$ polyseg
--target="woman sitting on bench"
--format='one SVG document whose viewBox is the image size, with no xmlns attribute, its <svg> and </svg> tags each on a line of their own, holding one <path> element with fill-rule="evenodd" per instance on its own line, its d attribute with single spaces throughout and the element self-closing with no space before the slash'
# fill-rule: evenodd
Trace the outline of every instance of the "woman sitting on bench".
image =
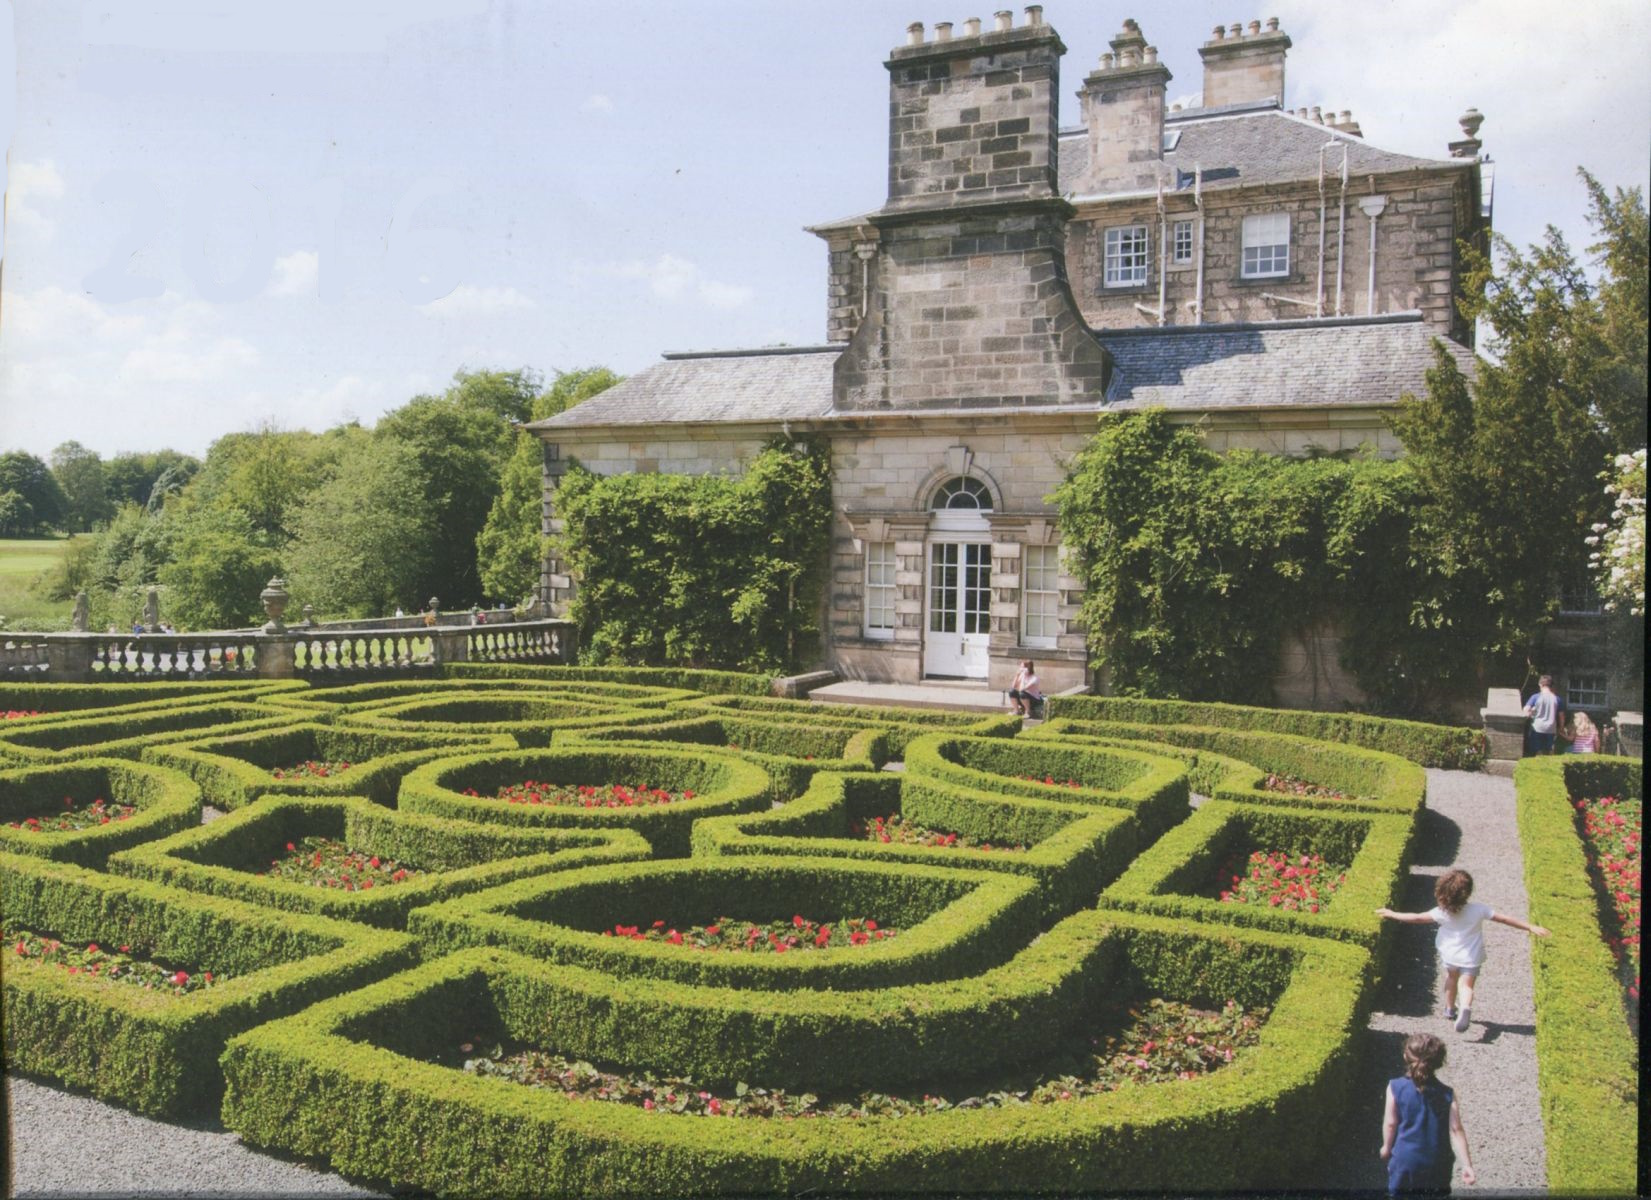
<svg viewBox="0 0 1651 1200">
<path fill-rule="evenodd" d="M 1032 717 L 1035 709 L 1043 703 L 1043 697 L 1032 660 L 1024 660 L 1008 692 L 1013 711 L 1024 717 Z"/>
</svg>

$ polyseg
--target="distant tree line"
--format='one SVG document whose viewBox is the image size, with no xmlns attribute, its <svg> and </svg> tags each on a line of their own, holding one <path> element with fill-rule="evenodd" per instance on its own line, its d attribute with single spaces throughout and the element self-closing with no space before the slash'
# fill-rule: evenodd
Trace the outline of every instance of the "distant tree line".
<svg viewBox="0 0 1651 1200">
<path fill-rule="evenodd" d="M 257 595 L 272 575 L 285 575 L 295 606 L 308 603 L 325 616 L 368 616 L 421 608 L 433 596 L 448 608 L 522 600 L 537 582 L 541 556 L 538 440 L 521 428 L 611 386 L 619 378 L 603 367 L 558 373 L 547 388 L 539 372 L 524 370 L 459 372 L 445 392 L 415 397 L 368 427 L 352 422 L 319 433 L 266 426 L 220 437 L 201 460 L 169 450 L 104 458 L 75 441 L 57 447 L 49 464 L 22 451 L 0 455 L 0 536 L 28 537 L 60 532 L 79 534 L 38 587 L 67 606 L 77 591 L 87 591 L 95 625 L 131 623 L 149 586 L 164 588 L 163 614 L 179 628 L 233 628 L 263 619 Z"/>
</svg>

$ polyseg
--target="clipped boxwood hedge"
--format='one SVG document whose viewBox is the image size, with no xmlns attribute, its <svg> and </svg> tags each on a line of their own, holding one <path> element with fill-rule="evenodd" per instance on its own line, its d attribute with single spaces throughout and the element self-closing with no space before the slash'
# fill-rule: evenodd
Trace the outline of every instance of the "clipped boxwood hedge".
<svg viewBox="0 0 1651 1200">
<path fill-rule="evenodd" d="M 238 902 L 111 876 L 70 865 L 0 853 L 0 902 L 7 923 L 73 943 L 134 944 L 155 960 L 223 977 L 214 987 L 179 997 L 78 975 L 7 952 L 3 979 L 4 1053 L 7 1070 L 53 1079 L 146 1114 L 167 1115 L 214 1111 L 223 1088 L 218 1061 L 228 1037 L 297 1011 L 316 1001 L 358 988 L 417 961 L 412 941 L 402 934 L 306 916 L 275 914 Z"/>
<path fill-rule="evenodd" d="M 294 722 L 294 713 L 257 705 L 213 702 L 186 706 L 147 706 L 119 715 L 68 719 L 16 729 L 0 729 L 0 761 L 46 762 L 76 759 L 90 753 L 103 757 L 138 759 L 149 746 L 197 739 L 207 732 L 219 735 L 279 727 Z"/>
<path fill-rule="evenodd" d="M 1028 876 L 1038 881 L 1046 916 L 1064 916 L 1083 904 L 1092 904 L 1101 888 L 1125 869 L 1139 848 L 1141 828 L 1126 811 L 980 792 L 936 780 L 885 773 L 873 775 L 823 772 L 800 798 L 772 811 L 700 820 L 693 829 L 695 856 L 751 855 L 841 858 L 1006 872 Z M 916 824 L 971 836 L 998 846 L 998 850 L 883 844 L 849 836 L 852 823 L 892 813 Z M 1024 852 L 1000 848 L 1024 844 Z"/>
<path fill-rule="evenodd" d="M 890 757 L 902 758 L 909 740 L 925 733 L 947 731 L 978 736 L 1011 737 L 1022 727 L 1020 717 L 994 713 L 983 715 L 977 713 L 871 705 L 842 705 L 768 697 L 717 695 L 679 702 L 672 706 L 686 713 L 706 712 L 721 716 L 736 715 L 772 720 L 798 721 L 811 725 L 842 725 L 858 728 L 882 728 L 888 730 Z"/>
<path fill-rule="evenodd" d="M 501 734 L 510 735 L 521 749 L 547 747 L 561 730 L 659 721 L 660 711 L 629 707 L 617 703 L 597 703 L 556 693 L 510 691 L 500 692 L 487 691 L 415 698 L 345 709 L 335 718 L 338 727 L 389 732 L 454 735 Z"/>
<path fill-rule="evenodd" d="M 1483 766 L 1486 752 L 1482 730 L 1355 714 L 1267 708 L 1218 703 L 1080 695 L 1049 697 L 1047 716 L 1087 721 L 1202 726 L 1292 734 L 1325 742 L 1345 743 L 1394 754 L 1426 767 L 1475 770 Z"/>
<path fill-rule="evenodd" d="M 483 679 L 441 678 L 416 680 L 393 679 L 315 688 L 298 696 L 306 702 L 337 710 L 390 704 L 406 700 L 478 693 L 528 693 L 551 697 L 583 699 L 632 707 L 652 708 L 693 697 L 699 693 L 685 689 L 633 683 L 547 679 Z"/>
<path fill-rule="evenodd" d="M 844 860 L 813 861 L 752 857 L 598 867 L 509 884 L 413 912 L 408 928 L 436 951 L 497 944 L 539 957 L 633 977 L 733 987 L 861 989 L 958 977 L 1000 964 L 1038 931 L 1039 898 L 1033 880 L 996 873 Z M 887 941 L 794 954 L 707 954 L 688 947 L 604 935 L 618 925 L 648 926 L 655 920 L 683 929 L 725 918 L 756 921 L 788 920 L 797 914 L 824 924 L 865 917 L 901 931 Z"/>
<path fill-rule="evenodd" d="M 1224 762 L 1237 760 L 1255 766 L 1259 774 L 1226 773 L 1210 780 L 1209 796 L 1253 804 L 1275 804 L 1306 808 L 1412 814 L 1425 803 L 1427 778 L 1424 769 L 1399 756 L 1352 746 L 1332 745 L 1293 735 L 1189 726 L 1161 726 L 1057 720 L 1028 740 L 1059 739 L 1064 735 L 1103 737 L 1115 744 L 1119 739 L 1154 743 L 1154 750 L 1173 747 L 1217 754 Z M 1263 786 L 1267 772 L 1291 776 L 1346 793 L 1339 798 L 1270 791 Z"/>
<path fill-rule="evenodd" d="M 1135 815 L 1148 842 L 1187 815 L 1190 794 L 1185 763 L 1142 751 L 1063 744 L 1052 740 L 971 738 L 936 733 L 915 740 L 907 747 L 906 770 L 907 777 L 934 779 L 975 791 L 1048 800 L 1063 804 L 1098 805 L 1125 809 Z"/>
<path fill-rule="evenodd" d="M 1130 1087 L 1073 1102 L 854 1120 L 687 1119 L 615 1104 L 570 1100 L 556 1090 L 530 1088 L 416 1060 L 489 1019 L 504 1036 L 538 1039 L 544 1035 L 543 980 L 555 970 L 495 950 L 456 955 L 246 1034 L 226 1052 L 225 1122 L 253 1143 L 329 1158 L 335 1168 L 416 1189 L 469 1194 L 665 1194 L 847 1192 L 1220 1191 L 1301 1186 L 1310 1161 L 1299 1135 L 1344 1101 L 1367 953 L 1349 944 L 1226 927 L 1183 929 L 1167 921 L 1132 914 L 1089 912 L 1065 925 L 1076 945 L 1101 942 L 1114 927 L 1130 988 L 1194 1002 L 1274 1003 L 1259 1044 L 1219 1072 L 1188 1082 Z"/>
<path fill-rule="evenodd" d="M 1548 1185 L 1557 1193 L 1629 1195 L 1635 1193 L 1639 1121 L 1639 1044 L 1625 1017 L 1623 986 L 1601 926 L 1600 898 L 1590 874 L 1573 800 L 1611 795 L 1642 800 L 1643 764 L 1637 759 L 1588 756 L 1551 756 L 1520 760 L 1515 771 L 1517 820 L 1532 922 L 1549 928 L 1550 938 L 1530 940 L 1535 986 L 1538 1087 L 1544 1127 Z"/>
<path fill-rule="evenodd" d="M 303 721 L 283 728 L 150 748 L 143 753 L 143 760 L 181 770 L 200 784 L 209 803 L 226 811 L 243 807 L 262 795 L 363 795 L 381 805 L 394 807 L 401 778 L 422 763 L 448 755 L 516 749 L 516 741 L 508 735 L 476 735 L 344 729 Z M 287 769 L 309 761 L 351 764 L 348 770 L 322 777 L 287 775 Z"/>
<path fill-rule="evenodd" d="M 412 908 L 513 880 L 598 863 L 647 859 L 652 851 L 640 835 L 627 830 L 585 831 L 501 827 L 391 811 L 361 797 L 325 798 L 272 797 L 211 823 L 116 856 L 108 865 L 116 873 L 256 903 L 278 910 L 313 913 L 393 928 L 403 927 Z M 285 845 L 312 836 L 343 840 L 352 850 L 403 863 L 426 873 L 393 885 L 358 891 L 340 891 L 262 875 Z"/>
<path fill-rule="evenodd" d="M 730 671 L 667 667 L 578 667 L 547 665 L 466 662 L 445 665 L 443 675 L 448 678 L 474 680 L 525 679 L 553 681 L 585 681 L 643 685 L 706 693 L 758 696 L 770 696 L 774 681 L 772 677 Z"/>
<path fill-rule="evenodd" d="M 169 769 L 116 759 L 84 758 L 75 762 L 0 771 L 0 851 L 100 868 L 111 853 L 200 824 L 203 792 L 187 776 Z M 101 797 L 109 801 L 134 805 L 137 811 L 130 817 L 76 831 L 32 832 L 16 827 L 27 817 L 42 815 L 68 797 L 82 804 Z"/>
<path fill-rule="evenodd" d="M 1373 910 L 1396 902 L 1408 872 L 1413 821 L 1405 817 L 1368 814 L 1316 813 L 1211 800 L 1149 849 L 1103 895 L 1101 904 L 1190 920 L 1223 922 L 1341 938 L 1375 949 L 1386 944 L 1385 925 Z M 1315 853 L 1345 868 L 1345 882 L 1317 913 L 1245 904 L 1230 904 L 1195 894 L 1209 883 L 1226 855 L 1256 850 Z"/>
<path fill-rule="evenodd" d="M 0 710 L 35 712 L 40 715 L 18 719 L 29 723 L 46 722 L 68 715 L 111 714 L 111 709 L 123 713 L 156 704 L 172 706 L 214 702 L 272 699 L 285 694 L 304 692 L 309 685 L 299 680 L 274 681 L 258 680 L 203 680 L 199 681 L 79 683 L 0 683 Z"/>
<path fill-rule="evenodd" d="M 700 817 L 765 809 L 778 797 L 775 782 L 759 767 L 730 754 L 615 743 L 533 751 L 444 758 L 421 766 L 403 778 L 398 799 L 401 810 L 474 821 L 544 827 L 633 829 L 645 836 L 659 857 L 680 857 L 688 855 L 692 823 Z M 565 786 L 617 784 L 694 791 L 694 797 L 665 804 L 620 808 L 591 808 L 507 803 L 496 798 L 498 789 L 529 780 Z"/>
</svg>

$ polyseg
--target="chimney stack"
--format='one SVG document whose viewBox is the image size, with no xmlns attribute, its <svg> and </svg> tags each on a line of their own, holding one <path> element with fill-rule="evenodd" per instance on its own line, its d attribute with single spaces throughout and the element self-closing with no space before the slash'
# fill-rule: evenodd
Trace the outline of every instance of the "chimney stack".
<svg viewBox="0 0 1651 1200">
<path fill-rule="evenodd" d="M 1285 93 L 1285 58 L 1292 42 L 1280 29 L 1277 17 L 1268 20 L 1264 29 L 1259 21 L 1250 21 L 1248 32 L 1237 22 L 1225 32 L 1219 27 L 1199 51 L 1204 64 L 1203 104 L 1205 108 L 1274 99 L 1282 106 Z"/>
<path fill-rule="evenodd" d="M 1080 187 L 1087 192 L 1134 190 L 1153 187 L 1162 161 L 1167 84 L 1173 76 L 1159 60 L 1156 48 L 1148 45 L 1135 19 L 1126 19 L 1119 34 L 1110 41 L 1111 52 L 1102 55 L 1100 67 L 1088 75 L 1079 94 L 1089 142 L 1088 168 Z"/>
</svg>

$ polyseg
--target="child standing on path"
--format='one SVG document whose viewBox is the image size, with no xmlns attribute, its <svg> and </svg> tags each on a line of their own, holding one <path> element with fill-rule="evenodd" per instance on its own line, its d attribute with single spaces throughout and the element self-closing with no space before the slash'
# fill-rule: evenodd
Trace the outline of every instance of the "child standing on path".
<svg viewBox="0 0 1651 1200">
<path fill-rule="evenodd" d="M 1476 1179 L 1465 1131 L 1453 1090 L 1437 1079 L 1437 1072 L 1446 1059 L 1446 1047 L 1437 1037 L 1420 1033 L 1409 1036 L 1403 1049 L 1406 1074 L 1388 1082 L 1380 1156 L 1387 1164 L 1389 1194 L 1418 1193 L 1449 1194 L 1454 1160 L 1461 1158 L 1463 1183 L 1472 1187 Z"/>
<path fill-rule="evenodd" d="M 1437 906 L 1425 913 L 1398 912 L 1385 907 L 1374 910 L 1379 916 L 1406 924 L 1437 924 L 1436 945 L 1445 973 L 1444 998 L 1447 1021 L 1453 1021 L 1456 1032 L 1465 1032 L 1469 1026 L 1476 982 L 1485 957 L 1482 925 L 1487 920 L 1515 928 L 1540 937 L 1549 937 L 1548 929 L 1496 912 L 1484 903 L 1470 901 L 1474 883 L 1471 875 L 1464 870 L 1453 869 L 1438 878 L 1434 889 Z"/>
</svg>

